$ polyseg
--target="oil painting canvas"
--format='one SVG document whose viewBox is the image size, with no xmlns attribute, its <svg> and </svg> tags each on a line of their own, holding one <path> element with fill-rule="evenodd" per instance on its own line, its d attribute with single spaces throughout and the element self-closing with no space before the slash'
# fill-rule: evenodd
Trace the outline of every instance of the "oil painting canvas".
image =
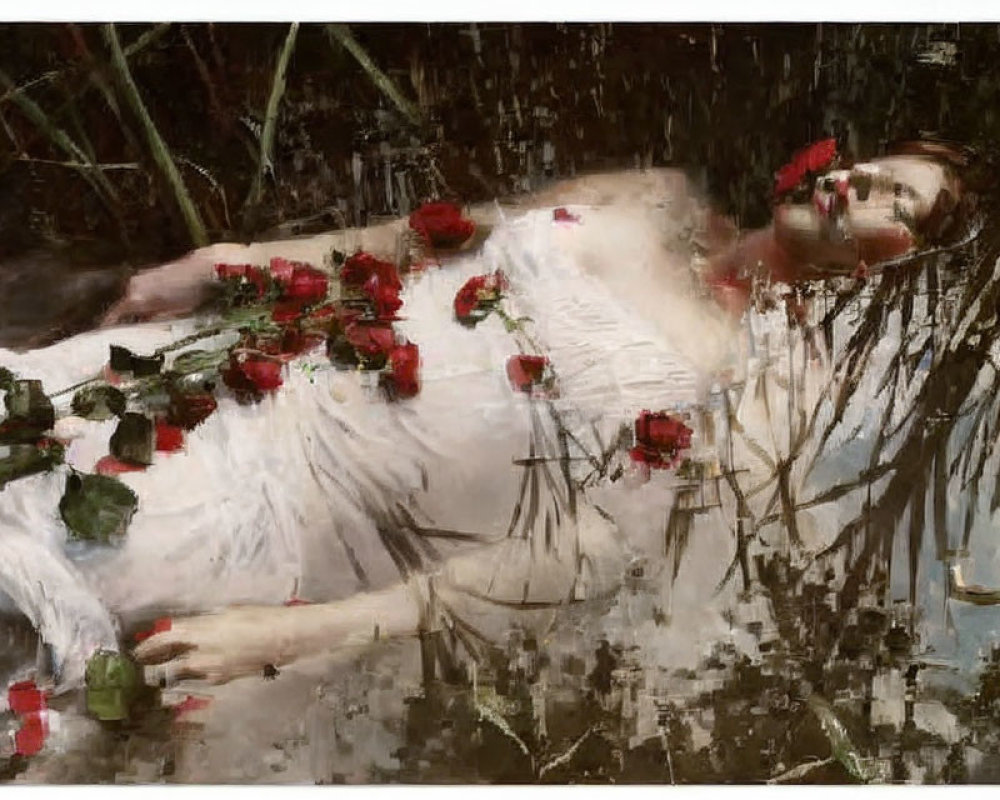
<svg viewBox="0 0 1000 800">
<path fill-rule="evenodd" d="M 0 25 L 0 781 L 9 784 L 962 784 L 1000 781 L 1000 556 L 995 529 L 1000 499 L 1000 403 L 999 30 L 996 24 L 78 22 Z"/>
</svg>

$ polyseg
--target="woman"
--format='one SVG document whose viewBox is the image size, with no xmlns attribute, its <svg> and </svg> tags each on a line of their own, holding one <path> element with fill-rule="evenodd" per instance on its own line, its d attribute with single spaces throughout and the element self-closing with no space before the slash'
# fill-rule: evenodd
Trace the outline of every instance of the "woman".
<svg viewBox="0 0 1000 800">
<path fill-rule="evenodd" d="M 79 686 L 87 658 L 96 648 L 117 649 L 119 628 L 163 614 L 171 617 L 135 650 L 167 682 L 199 677 L 216 682 L 271 673 L 306 656 L 348 652 L 387 637 L 472 627 L 490 639 L 516 623 L 545 631 L 555 611 L 577 601 L 604 596 L 619 584 L 630 551 L 661 553 L 662 519 L 675 494 L 664 471 L 641 488 L 615 474 L 634 470 L 618 435 L 646 410 L 693 408 L 702 403 L 716 372 L 733 366 L 735 337 L 723 313 L 702 299 L 691 269 L 690 231 L 704 225 L 704 214 L 675 172 L 587 179 L 543 200 L 570 204 L 575 197 L 607 204 L 534 211 L 500 223 L 481 252 L 460 256 L 406 281 L 399 332 L 421 348 L 423 386 L 415 398 L 386 403 L 358 373 L 333 370 L 323 354 L 307 354 L 289 365 L 280 391 L 251 407 L 228 400 L 189 436 L 185 453 L 158 456 L 150 471 L 122 475 L 141 501 L 121 549 L 63 555 L 65 532 L 53 512 L 66 478 L 57 472 L 17 481 L 5 490 L 3 547 L 16 556 L 0 564 L 0 585 L 55 649 L 63 687 Z M 329 247 L 395 252 L 399 225 L 246 250 L 218 246 L 134 279 L 126 298 L 110 312 L 108 322 L 175 316 L 195 310 L 207 296 L 216 261 L 265 263 L 271 254 L 318 263 Z M 7 354 L 3 363 L 23 377 L 39 377 L 49 391 L 87 379 L 104 360 L 110 343 L 147 353 L 194 331 L 194 321 L 101 330 L 25 355 Z M 504 271 L 509 287 L 499 309 L 473 329 L 454 322 L 454 298 L 470 277 Z M 66 460 L 85 473 L 106 453 L 110 426 L 70 420 L 55 434 L 74 438 Z M 553 381 L 540 392 L 523 393 L 509 385 L 508 361 L 522 353 L 548 358 Z M 237 680 L 227 697 L 237 706 L 258 688 Z M 708 611 L 689 615 L 708 632 L 716 618 Z M 715 524 L 719 548 L 730 549 L 726 527 Z M 702 581 L 708 597 L 720 574 Z M 294 595 L 313 604 L 285 606 Z"/>
</svg>

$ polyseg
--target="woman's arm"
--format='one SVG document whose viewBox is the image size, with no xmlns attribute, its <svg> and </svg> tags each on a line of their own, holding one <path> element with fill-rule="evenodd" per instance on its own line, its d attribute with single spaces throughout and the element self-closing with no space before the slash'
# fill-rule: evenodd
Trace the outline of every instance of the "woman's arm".
<svg viewBox="0 0 1000 800">
<path fill-rule="evenodd" d="M 267 265 L 273 256 L 308 262 L 318 266 L 333 248 L 349 254 L 360 249 L 382 258 L 395 258 L 399 239 L 406 229 L 406 219 L 391 222 L 360 229 L 347 229 L 328 234 L 292 240 L 261 242 L 246 245 L 230 243 L 220 243 L 194 251 L 175 261 L 139 272 L 129 280 L 123 297 L 107 313 L 100 324 L 105 327 L 140 321 L 173 319 L 191 315 L 211 299 L 216 263 Z"/>
<path fill-rule="evenodd" d="M 338 602 L 288 606 L 238 606 L 221 612 L 171 621 L 169 630 L 155 634 L 138 645 L 134 653 L 141 664 L 160 665 L 159 674 L 169 682 L 192 678 L 221 683 L 243 676 L 259 674 L 265 665 L 279 666 L 304 658 L 332 651 L 369 645 L 379 639 L 417 634 L 424 617 L 428 600 L 427 579 L 420 577 L 379 592 L 360 594 Z"/>
</svg>

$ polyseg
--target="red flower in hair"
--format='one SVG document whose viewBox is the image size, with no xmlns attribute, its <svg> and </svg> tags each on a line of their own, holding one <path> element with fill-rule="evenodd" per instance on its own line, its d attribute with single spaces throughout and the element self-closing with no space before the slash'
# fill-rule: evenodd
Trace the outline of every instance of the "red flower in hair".
<svg viewBox="0 0 1000 800">
<path fill-rule="evenodd" d="M 450 202 L 426 203 L 409 216 L 409 226 L 432 246 L 443 248 L 457 247 L 471 237 L 475 230 L 475 225 L 471 220 L 464 218 L 460 207 Z"/>
<path fill-rule="evenodd" d="M 665 412 L 653 412 L 643 410 L 635 422 L 635 445 L 629 453 L 633 461 L 659 469 L 668 469 L 676 465 L 680 453 L 691 446 L 692 431 L 679 419 Z"/>
<path fill-rule="evenodd" d="M 836 139 L 830 138 L 814 143 L 796 152 L 789 163 L 780 168 L 776 175 L 774 194 L 779 197 L 796 188 L 805 176 L 809 173 L 816 173 L 826 168 L 833 161 L 837 154 Z"/>
<path fill-rule="evenodd" d="M 384 382 L 391 396 L 397 398 L 405 398 L 412 397 L 419 393 L 420 388 L 419 373 L 419 349 L 417 345 L 409 342 L 392 347 L 388 355 L 389 370 L 383 377 Z"/>
<path fill-rule="evenodd" d="M 506 368 L 508 378 L 513 389 L 521 392 L 532 393 L 534 389 L 542 383 L 545 369 L 549 362 L 548 358 L 543 356 L 522 354 L 509 357 Z"/>
</svg>

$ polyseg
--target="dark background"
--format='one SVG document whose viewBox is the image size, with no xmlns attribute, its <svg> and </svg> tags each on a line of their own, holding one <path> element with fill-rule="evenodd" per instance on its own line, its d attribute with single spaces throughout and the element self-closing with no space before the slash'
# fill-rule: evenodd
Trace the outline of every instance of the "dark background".
<svg viewBox="0 0 1000 800">
<path fill-rule="evenodd" d="M 748 227 L 766 222 L 773 174 L 795 149 L 822 136 L 837 135 L 843 149 L 865 157 L 878 154 L 894 139 L 933 134 L 987 147 L 995 139 L 1000 33 L 996 25 L 488 24 L 354 24 L 349 29 L 371 59 L 421 113 L 420 121 L 410 121 L 322 25 L 301 25 L 290 62 L 277 122 L 274 168 L 259 204 L 245 203 L 258 162 L 259 136 L 287 24 L 227 24 L 117 25 L 123 48 L 152 32 L 152 41 L 127 59 L 133 79 L 213 241 L 302 232 L 342 224 L 363 224 L 374 215 L 395 215 L 434 195 L 470 202 L 523 191 L 550 178 L 622 166 L 679 165 L 689 169 L 718 205 Z M 8 78 L 0 93 L 0 259 L 45 250 L 75 264 L 148 263 L 184 252 L 194 246 L 172 191 L 154 162 L 139 120 L 125 98 L 100 25 L 9 24 L 0 28 L 0 68 Z M 116 192 L 114 201 L 102 200 L 82 171 L 65 165 L 67 155 L 11 95 L 15 85 L 96 164 L 127 166 L 100 170 Z M 954 56 L 943 64 L 928 63 L 928 51 L 954 47 Z"/>
</svg>

